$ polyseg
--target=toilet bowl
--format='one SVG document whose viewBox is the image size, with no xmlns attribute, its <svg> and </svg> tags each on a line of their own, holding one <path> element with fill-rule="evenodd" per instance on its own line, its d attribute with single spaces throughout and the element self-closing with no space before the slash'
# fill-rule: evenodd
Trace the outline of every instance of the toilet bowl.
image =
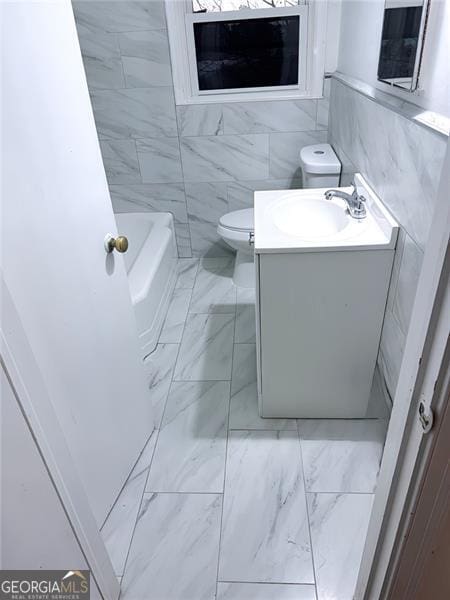
<svg viewBox="0 0 450 600">
<path fill-rule="evenodd" d="M 249 208 L 231 212 L 222 216 L 219 221 L 217 232 L 230 247 L 237 251 L 233 277 L 233 281 L 237 286 L 242 287 L 251 288 L 255 286 L 253 246 L 254 216 L 253 208 Z"/>
<path fill-rule="evenodd" d="M 253 244 L 254 224 L 253 208 L 230 212 L 222 216 L 219 220 L 217 232 L 229 246 L 237 251 L 233 280 L 236 285 L 242 287 L 255 287 L 255 281 Z M 338 187 L 340 178 L 341 164 L 330 144 L 322 143 L 303 147 L 300 152 L 300 163 L 302 174 L 303 188 Z"/>
</svg>

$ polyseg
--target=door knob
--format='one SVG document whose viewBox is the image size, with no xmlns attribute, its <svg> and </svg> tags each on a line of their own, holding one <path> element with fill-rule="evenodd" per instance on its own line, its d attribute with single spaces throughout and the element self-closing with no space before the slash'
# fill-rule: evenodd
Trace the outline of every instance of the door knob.
<svg viewBox="0 0 450 600">
<path fill-rule="evenodd" d="M 105 249 L 107 253 L 111 253 L 114 249 L 119 252 L 122 253 L 126 252 L 128 248 L 128 239 L 124 236 L 119 236 L 115 238 L 109 233 L 105 238 L 104 243 Z"/>
</svg>

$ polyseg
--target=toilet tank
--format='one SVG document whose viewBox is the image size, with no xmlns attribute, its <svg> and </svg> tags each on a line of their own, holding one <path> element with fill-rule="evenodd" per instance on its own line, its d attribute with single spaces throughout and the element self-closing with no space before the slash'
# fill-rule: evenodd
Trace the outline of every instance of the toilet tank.
<svg viewBox="0 0 450 600">
<path fill-rule="evenodd" d="M 302 178 L 303 188 L 334 188 L 339 187 L 340 175 L 323 175 L 309 174 L 302 171 Z"/>
<path fill-rule="evenodd" d="M 335 187 L 339 186 L 341 168 L 341 164 L 331 145 L 326 143 L 313 145 L 303 147 L 300 152 L 300 163 L 302 174 L 303 188 L 310 188 Z"/>
</svg>

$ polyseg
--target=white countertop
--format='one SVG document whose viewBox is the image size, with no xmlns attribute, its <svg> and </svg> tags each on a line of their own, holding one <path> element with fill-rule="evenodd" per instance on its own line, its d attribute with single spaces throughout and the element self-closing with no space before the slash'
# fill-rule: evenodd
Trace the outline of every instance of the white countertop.
<svg viewBox="0 0 450 600">
<path fill-rule="evenodd" d="M 302 236 L 285 233 L 275 225 L 273 217 L 274 207 L 279 203 L 291 199 L 323 200 L 325 191 L 330 188 L 259 191 L 255 192 L 254 198 L 255 238 L 254 243 L 255 253 L 317 252 L 384 249 L 395 249 L 399 226 L 360 174 L 354 176 L 358 192 L 366 198 L 367 217 L 361 220 L 354 219 L 347 214 L 345 201 L 335 198 L 329 201 L 342 208 L 348 218 L 348 226 L 335 234 L 314 239 L 307 240 L 307 234 Z M 337 189 L 351 194 L 353 187 L 342 187 Z"/>
</svg>

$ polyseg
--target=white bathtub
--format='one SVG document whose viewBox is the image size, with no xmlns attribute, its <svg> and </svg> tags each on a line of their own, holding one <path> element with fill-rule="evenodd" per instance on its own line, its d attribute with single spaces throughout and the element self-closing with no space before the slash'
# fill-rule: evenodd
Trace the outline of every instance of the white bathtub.
<svg viewBox="0 0 450 600">
<path fill-rule="evenodd" d="M 169 301 L 175 285 L 177 264 L 177 252 L 172 215 L 168 213 L 120 213 L 115 215 L 119 234 L 127 236 L 129 243 L 128 251 L 123 255 L 128 277 L 132 301 L 137 323 L 138 335 L 143 358 L 155 349 L 167 311 Z"/>
</svg>

